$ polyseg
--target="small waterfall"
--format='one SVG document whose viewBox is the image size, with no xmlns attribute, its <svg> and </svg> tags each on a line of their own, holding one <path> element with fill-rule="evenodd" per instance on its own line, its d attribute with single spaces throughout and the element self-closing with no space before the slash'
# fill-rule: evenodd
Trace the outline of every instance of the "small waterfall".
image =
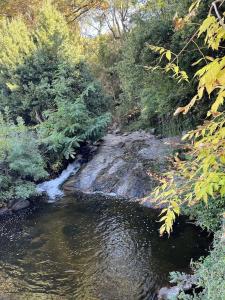
<svg viewBox="0 0 225 300">
<path fill-rule="evenodd" d="M 61 185 L 72 175 L 76 174 L 78 171 L 81 165 L 80 162 L 76 161 L 68 165 L 68 167 L 62 172 L 58 178 L 47 181 L 37 185 L 37 189 L 38 193 L 41 193 L 46 192 L 49 198 L 49 201 L 47 202 L 51 203 L 55 202 L 57 198 L 62 197 L 64 194 L 62 190 L 61 189 Z"/>
</svg>

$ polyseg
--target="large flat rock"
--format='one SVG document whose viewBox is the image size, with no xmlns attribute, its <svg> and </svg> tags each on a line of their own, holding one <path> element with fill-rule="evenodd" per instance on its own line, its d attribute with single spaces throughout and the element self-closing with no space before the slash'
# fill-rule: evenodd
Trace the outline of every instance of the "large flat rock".
<svg viewBox="0 0 225 300">
<path fill-rule="evenodd" d="M 172 138 L 160 139 L 150 134 L 143 131 L 139 131 L 131 133 L 118 135 L 114 134 L 105 135 L 103 142 L 99 148 L 97 153 L 88 163 L 83 166 L 79 172 L 64 185 L 64 192 L 80 191 L 86 193 L 94 193 L 99 192 L 107 194 L 112 193 L 120 197 L 133 198 L 141 198 L 147 196 L 158 183 L 156 174 L 160 174 L 166 170 L 168 157 L 178 146 L 179 142 L 179 138 Z"/>
</svg>

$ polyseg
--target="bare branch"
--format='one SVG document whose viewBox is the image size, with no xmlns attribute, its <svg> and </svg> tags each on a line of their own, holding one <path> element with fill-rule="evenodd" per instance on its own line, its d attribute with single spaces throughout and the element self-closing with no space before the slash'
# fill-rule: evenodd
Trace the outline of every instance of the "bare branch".
<svg viewBox="0 0 225 300">
<path fill-rule="evenodd" d="M 216 0 L 214 1 L 213 1 L 210 11 L 211 13 L 212 9 L 213 8 L 215 12 L 221 26 L 225 29 L 224 19 L 222 18 L 218 10 L 217 5 L 219 2 L 220 4 L 220 8 L 221 6 L 225 1 L 223 0 Z"/>
</svg>

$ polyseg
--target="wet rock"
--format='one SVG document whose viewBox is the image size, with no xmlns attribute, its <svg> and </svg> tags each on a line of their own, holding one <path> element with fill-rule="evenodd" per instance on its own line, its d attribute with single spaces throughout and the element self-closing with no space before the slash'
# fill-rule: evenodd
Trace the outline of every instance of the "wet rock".
<svg viewBox="0 0 225 300">
<path fill-rule="evenodd" d="M 115 133 L 107 134 L 97 152 L 90 161 L 85 164 L 76 175 L 71 178 L 64 186 L 64 192 L 80 191 L 89 194 L 99 192 L 107 195 L 114 194 L 119 197 L 132 198 L 141 198 L 147 196 L 158 183 L 155 177 L 148 174 L 151 173 L 156 173 L 160 174 L 166 170 L 167 166 L 167 159 L 177 145 L 174 138 L 160 140 L 153 135 L 142 130 L 136 132 L 121 134 Z"/>
<path fill-rule="evenodd" d="M 197 276 L 195 275 L 191 275 L 191 274 L 172 272 L 175 273 L 176 273 L 176 280 L 172 280 L 169 282 L 173 283 L 177 283 L 179 280 L 179 282 L 176 286 L 170 287 L 164 287 L 159 290 L 158 295 L 158 299 L 165 300 L 173 300 L 177 299 L 178 295 L 183 291 L 187 292 L 192 290 L 197 284 Z M 178 277 L 180 279 L 177 281 Z"/>
<path fill-rule="evenodd" d="M 18 200 L 14 199 L 10 199 L 12 200 L 9 200 L 7 206 L 8 208 L 12 208 L 12 207 L 16 202 Z"/>
<path fill-rule="evenodd" d="M 156 128 L 152 128 L 148 131 L 152 134 L 155 134 L 156 132 Z"/>
<path fill-rule="evenodd" d="M 17 202 L 12 206 L 12 211 L 16 212 L 17 211 L 24 209 L 30 206 L 30 202 L 27 200 L 21 200 Z"/>
<path fill-rule="evenodd" d="M 1 208 L 0 211 L 0 216 L 3 216 L 10 215 L 12 212 L 10 209 L 5 207 L 6 208 Z"/>
<path fill-rule="evenodd" d="M 158 300 L 174 300 L 178 299 L 179 294 L 181 290 L 180 289 L 178 286 L 176 286 L 169 288 L 165 287 L 160 289 L 158 293 Z"/>
</svg>

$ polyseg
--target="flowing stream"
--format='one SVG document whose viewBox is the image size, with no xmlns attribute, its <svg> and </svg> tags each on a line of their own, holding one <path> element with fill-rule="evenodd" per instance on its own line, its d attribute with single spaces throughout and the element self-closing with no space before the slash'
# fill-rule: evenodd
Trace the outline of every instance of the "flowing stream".
<svg viewBox="0 0 225 300">
<path fill-rule="evenodd" d="M 180 271 L 189 272 L 189 264 L 191 259 L 197 259 L 202 255 L 206 254 L 209 242 L 205 235 L 193 225 L 185 224 L 184 220 L 180 219 L 170 239 L 166 237 L 160 238 L 158 234 L 159 223 L 155 222 L 156 218 L 155 212 L 133 203 L 114 200 L 86 199 L 64 196 L 61 200 L 51 204 L 44 204 L 34 209 L 29 209 L 0 222 L 0 299 L 32 300 L 52 299 L 99 300 L 143 300 L 156 299 L 157 290 L 168 283 L 168 275 L 170 271 Z"/>
<path fill-rule="evenodd" d="M 61 185 L 72 175 L 76 174 L 80 168 L 81 165 L 79 161 L 74 161 L 73 163 L 69 164 L 67 168 L 64 170 L 62 172 L 59 177 L 56 178 L 39 184 L 37 187 L 37 191 L 40 193 L 41 193 L 45 192 L 48 196 L 49 200 L 49 203 L 54 203 L 56 199 L 62 197 L 64 194 L 62 190 L 61 189 Z"/>
</svg>

